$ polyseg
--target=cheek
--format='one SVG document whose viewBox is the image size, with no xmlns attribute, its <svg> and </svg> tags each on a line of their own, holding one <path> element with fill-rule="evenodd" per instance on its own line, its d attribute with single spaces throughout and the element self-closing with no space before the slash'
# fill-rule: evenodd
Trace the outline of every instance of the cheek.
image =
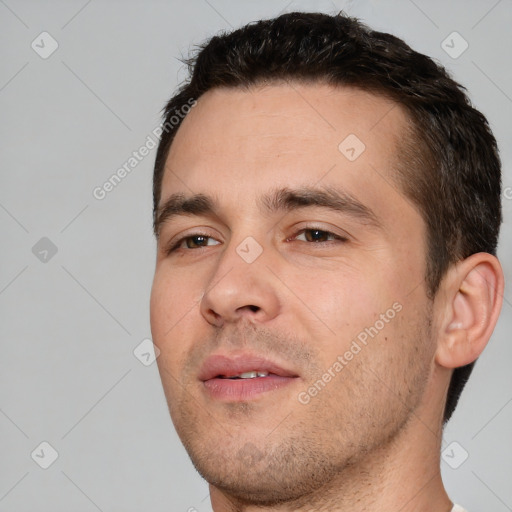
<svg viewBox="0 0 512 512">
<path fill-rule="evenodd" d="M 150 320 L 153 342 L 161 350 L 161 355 L 165 360 L 168 352 L 173 352 L 173 358 L 169 360 L 169 364 L 175 364 L 181 354 L 187 348 L 188 342 L 187 331 L 190 336 L 190 330 L 187 326 L 196 313 L 198 301 L 200 296 L 184 275 L 157 269 L 153 282 L 150 301 Z"/>
<path fill-rule="evenodd" d="M 353 372 L 359 365 L 352 360 L 367 361 L 377 368 L 388 359 L 399 360 L 401 347 L 405 342 L 402 338 L 403 330 L 409 329 L 404 323 L 405 312 L 403 295 L 398 290 L 393 276 L 385 272 L 354 272 L 341 272 L 322 279 L 303 281 L 302 288 L 298 295 L 308 297 L 307 306 L 317 317 L 308 312 L 307 318 L 311 319 L 308 329 L 319 351 L 319 363 L 325 369 L 330 368 L 342 357 L 342 366 L 349 365 Z"/>
<path fill-rule="evenodd" d="M 295 289 L 299 298 L 303 299 L 304 304 L 310 311 L 308 317 L 313 322 L 323 323 L 330 333 L 340 339 L 347 339 L 370 322 L 372 323 L 392 305 L 393 301 L 389 295 L 389 288 L 373 276 L 369 276 L 363 272 L 355 271 L 348 272 L 335 272 L 317 276 L 305 280 L 303 276 L 295 282 Z"/>
<path fill-rule="evenodd" d="M 164 261 L 160 267 L 156 269 L 152 285 L 150 306 L 151 310 L 151 321 L 158 325 L 164 320 L 168 322 L 181 318 L 185 312 L 190 310 L 201 298 L 202 284 L 198 279 L 198 276 L 189 272 L 171 269 Z"/>
<path fill-rule="evenodd" d="M 190 323 L 195 311 L 192 310 L 193 296 L 189 286 L 187 286 L 185 278 L 170 272 L 166 269 L 157 269 L 153 282 L 150 301 L 150 321 L 153 342 L 160 352 L 156 361 L 170 412 L 173 418 L 179 409 L 178 405 L 182 396 L 183 388 L 180 382 L 184 361 L 192 343 L 192 329 Z"/>
</svg>

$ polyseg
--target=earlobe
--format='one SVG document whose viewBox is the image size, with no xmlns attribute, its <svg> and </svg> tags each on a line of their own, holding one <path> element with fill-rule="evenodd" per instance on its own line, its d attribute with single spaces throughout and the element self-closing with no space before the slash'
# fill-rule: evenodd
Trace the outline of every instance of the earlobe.
<svg viewBox="0 0 512 512">
<path fill-rule="evenodd" d="M 444 324 L 440 325 L 436 355 L 436 363 L 446 368 L 455 368 L 466 365 L 476 360 L 482 352 L 490 338 L 496 324 L 502 306 L 504 283 L 503 272 L 500 264 L 496 257 L 487 253 L 477 253 L 460 262 L 452 267 L 443 281 L 444 289 Z"/>
</svg>

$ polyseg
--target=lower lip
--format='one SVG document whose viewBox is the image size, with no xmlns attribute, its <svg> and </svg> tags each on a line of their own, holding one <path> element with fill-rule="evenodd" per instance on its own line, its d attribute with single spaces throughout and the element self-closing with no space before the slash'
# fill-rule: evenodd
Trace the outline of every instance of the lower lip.
<svg viewBox="0 0 512 512">
<path fill-rule="evenodd" d="M 297 378 L 293 377 L 285 377 L 274 375 L 270 375 L 265 377 L 259 377 L 248 379 L 228 379 L 216 378 L 205 381 L 204 385 L 211 397 L 215 399 L 229 401 L 245 401 L 257 398 L 264 393 L 276 390 L 286 386 L 293 382 Z"/>
</svg>

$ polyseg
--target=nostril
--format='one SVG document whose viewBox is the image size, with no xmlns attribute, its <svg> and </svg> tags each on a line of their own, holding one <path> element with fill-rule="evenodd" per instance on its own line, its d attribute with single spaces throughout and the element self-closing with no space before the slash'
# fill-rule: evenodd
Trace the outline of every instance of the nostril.
<svg viewBox="0 0 512 512">
<path fill-rule="evenodd" d="M 239 315 L 249 314 L 249 310 L 252 313 L 257 313 L 261 311 L 262 309 L 261 307 L 254 305 L 247 304 L 247 305 L 237 308 L 236 313 L 237 317 Z"/>
</svg>

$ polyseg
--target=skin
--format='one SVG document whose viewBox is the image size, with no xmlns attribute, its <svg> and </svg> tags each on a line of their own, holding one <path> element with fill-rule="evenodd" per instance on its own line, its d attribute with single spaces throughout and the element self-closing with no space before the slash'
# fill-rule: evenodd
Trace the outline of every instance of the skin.
<svg viewBox="0 0 512 512">
<path fill-rule="evenodd" d="M 503 286 L 501 269 L 495 258 L 482 252 L 451 267 L 434 301 L 427 299 L 425 280 L 426 233 L 424 220 L 394 182 L 400 137 L 408 121 L 403 111 L 387 100 L 362 91 L 319 84 L 274 84 L 248 89 L 216 89 L 203 95 L 179 128 L 167 159 L 160 205 L 175 193 L 215 196 L 220 208 L 215 214 L 174 216 L 159 227 L 157 260 L 151 299 L 151 324 L 154 343 L 161 350 L 157 362 L 172 420 L 195 466 L 209 483 L 214 512 L 233 511 L 451 511 L 452 504 L 443 487 L 439 469 L 443 410 L 452 369 L 477 358 L 488 340 L 498 316 Z M 202 364 L 212 353 L 235 355 L 249 350 L 270 359 L 299 375 L 292 383 L 249 400 L 228 403 L 210 398 L 198 376 Z M 273 212 L 262 210 L 258 198 L 279 188 L 343 189 L 373 211 L 373 220 L 318 206 Z M 298 399 L 349 349 L 354 339 L 396 304 L 401 309 L 306 405 Z M 350 134 L 355 134 L 367 146 L 358 158 L 350 162 L 337 147 Z M 258 258 L 248 264 L 236 249 L 249 236 L 263 249 Z M 165 249 L 181 240 L 177 249 L 168 254 Z"/>
</svg>

